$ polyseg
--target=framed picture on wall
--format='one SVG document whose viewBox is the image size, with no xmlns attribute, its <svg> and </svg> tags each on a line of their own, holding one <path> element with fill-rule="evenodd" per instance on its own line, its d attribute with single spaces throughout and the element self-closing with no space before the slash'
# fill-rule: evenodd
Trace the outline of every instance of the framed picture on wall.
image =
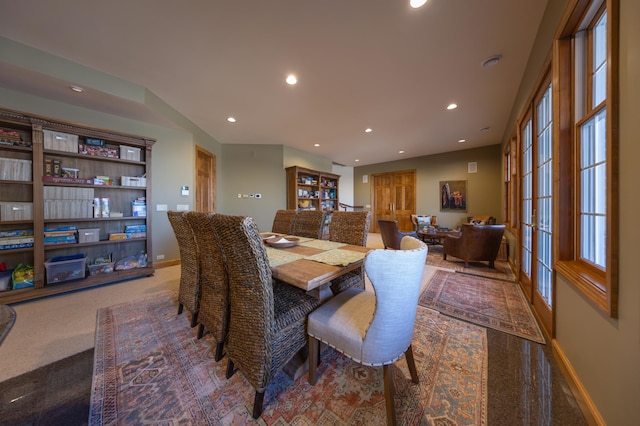
<svg viewBox="0 0 640 426">
<path fill-rule="evenodd" d="M 439 181 L 440 193 L 440 211 L 450 211 L 467 212 L 467 180 L 453 180 L 451 181 Z"/>
</svg>

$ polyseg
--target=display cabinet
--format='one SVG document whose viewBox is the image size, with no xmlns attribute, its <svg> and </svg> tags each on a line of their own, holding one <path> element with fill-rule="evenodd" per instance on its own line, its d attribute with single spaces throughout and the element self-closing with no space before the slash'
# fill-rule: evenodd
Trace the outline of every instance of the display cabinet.
<svg viewBox="0 0 640 426">
<path fill-rule="evenodd" d="M 19 112 L 0 109 L 0 263 L 9 269 L 32 267 L 33 280 L 15 288 L 0 288 L 0 303 L 10 303 L 88 287 L 150 275 L 154 272 L 151 251 L 151 217 L 146 215 L 146 206 L 151 204 L 151 152 L 153 139 L 75 124 Z"/>
<path fill-rule="evenodd" d="M 306 209 L 315 210 L 321 210 L 331 212 L 338 209 L 339 181 L 340 176 L 335 174 L 313 170 L 296 166 L 293 166 L 286 169 L 287 181 L 287 209 L 295 209 L 302 210 Z"/>
</svg>

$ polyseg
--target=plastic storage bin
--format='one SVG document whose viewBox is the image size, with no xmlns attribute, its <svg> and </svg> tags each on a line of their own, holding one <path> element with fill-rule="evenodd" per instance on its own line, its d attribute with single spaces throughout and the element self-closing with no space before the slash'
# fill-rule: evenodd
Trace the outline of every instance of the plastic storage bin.
<svg viewBox="0 0 640 426">
<path fill-rule="evenodd" d="M 78 153 L 78 136 L 76 135 L 53 131 L 47 130 L 43 130 L 44 136 L 44 148 L 50 150 L 55 150 L 60 151 Z"/>
<path fill-rule="evenodd" d="M 120 158 L 122 159 L 134 161 L 140 161 L 141 157 L 141 149 L 139 148 L 122 145 L 120 147 Z"/>
<path fill-rule="evenodd" d="M 78 243 L 90 243 L 99 241 L 100 232 L 100 228 L 93 228 L 89 229 L 78 229 Z"/>
<path fill-rule="evenodd" d="M 92 276 L 96 275 L 100 275 L 110 273 L 114 271 L 114 268 L 115 262 L 108 262 L 110 263 L 94 264 L 88 266 L 90 276 L 91 275 Z"/>
<path fill-rule="evenodd" d="M 85 278 L 86 274 L 86 255 L 82 254 L 75 255 L 54 257 L 45 262 L 47 284 L 51 284 L 64 282 L 72 280 Z"/>
</svg>

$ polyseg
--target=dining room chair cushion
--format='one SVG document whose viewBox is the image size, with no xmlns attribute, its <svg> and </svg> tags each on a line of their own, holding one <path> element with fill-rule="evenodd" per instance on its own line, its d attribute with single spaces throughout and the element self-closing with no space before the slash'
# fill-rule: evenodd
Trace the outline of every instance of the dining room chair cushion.
<svg viewBox="0 0 640 426">
<path fill-rule="evenodd" d="M 325 343 L 331 342 L 331 346 L 342 353 L 349 354 L 351 358 L 360 363 L 367 364 L 363 361 L 366 357 L 362 353 L 363 348 L 362 344 L 371 321 L 375 310 L 375 295 L 371 292 L 353 287 L 339 293 L 324 303 L 321 309 L 315 311 L 309 316 L 308 333 L 312 336 L 323 336 L 319 339 Z"/>
</svg>

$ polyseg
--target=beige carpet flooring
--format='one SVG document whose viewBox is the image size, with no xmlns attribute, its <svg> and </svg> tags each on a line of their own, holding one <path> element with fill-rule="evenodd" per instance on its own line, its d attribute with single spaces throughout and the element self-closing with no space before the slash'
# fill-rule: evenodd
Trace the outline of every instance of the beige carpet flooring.
<svg viewBox="0 0 640 426">
<path fill-rule="evenodd" d="M 16 311 L 17 318 L 14 326 L 0 348 L 0 382 L 68 357 L 94 347 L 97 311 L 101 308 L 145 297 L 167 290 L 177 290 L 179 284 L 180 266 L 172 266 L 167 268 L 157 269 L 154 276 L 46 298 L 12 305 Z M 383 248 L 380 234 L 370 233 L 368 239 L 367 246 L 374 248 Z M 436 268 L 425 266 L 422 291 L 435 272 Z M 370 283 L 366 284 L 371 289 Z"/>
</svg>

